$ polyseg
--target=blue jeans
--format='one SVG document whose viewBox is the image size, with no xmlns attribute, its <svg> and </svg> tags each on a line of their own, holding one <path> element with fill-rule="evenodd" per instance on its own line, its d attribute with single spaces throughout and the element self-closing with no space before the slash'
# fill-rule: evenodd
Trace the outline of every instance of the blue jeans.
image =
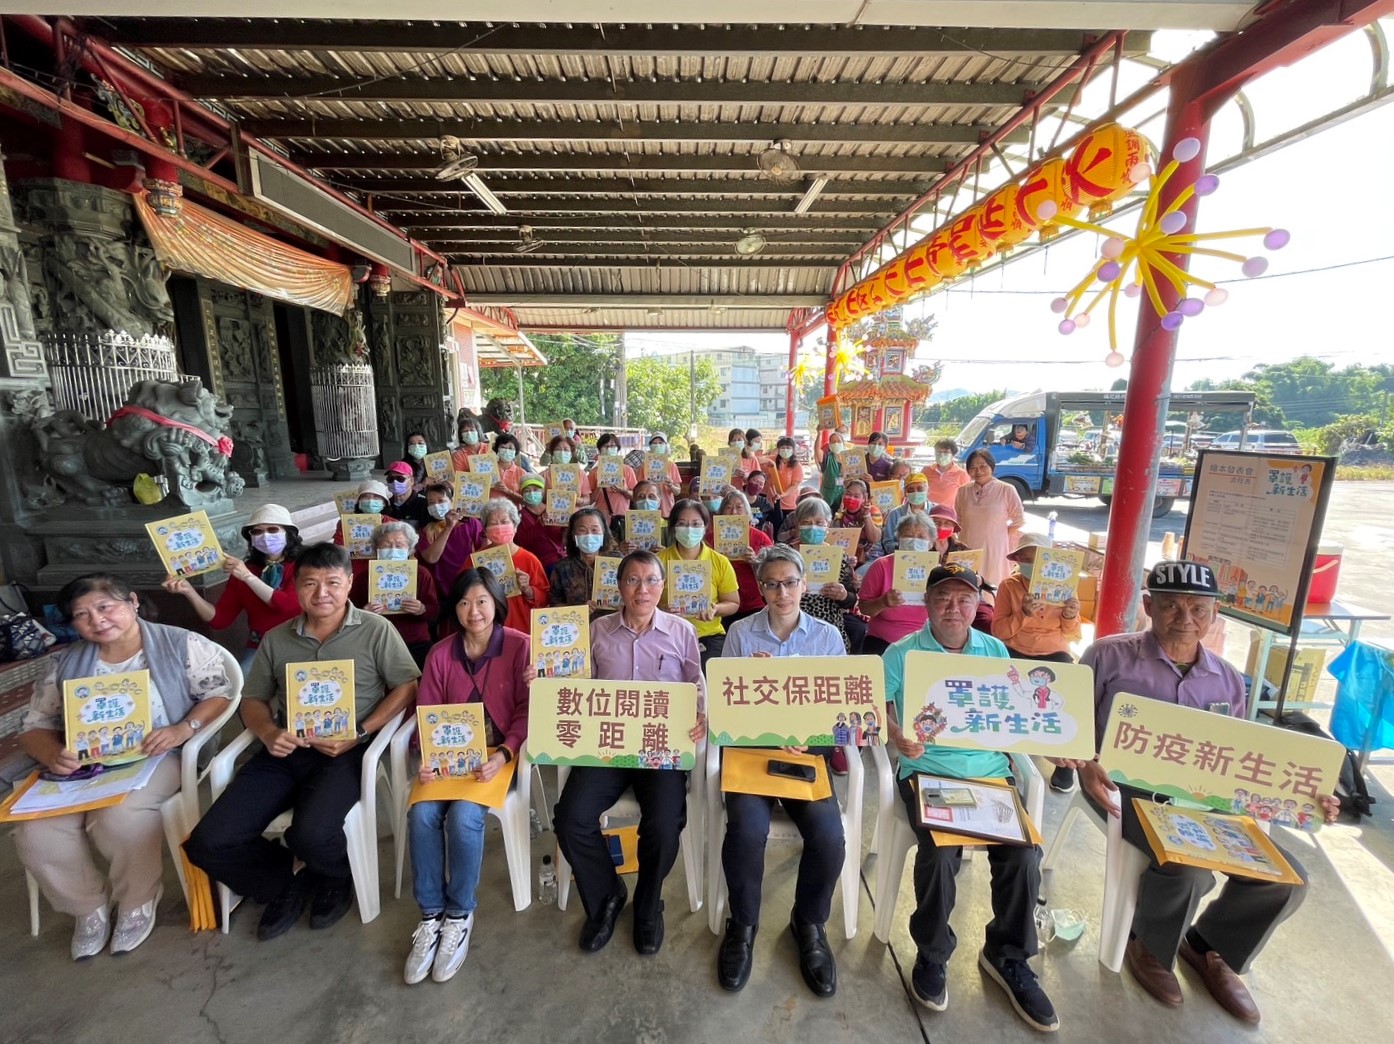
<svg viewBox="0 0 1394 1044">
<path fill-rule="evenodd" d="M 424 917 L 440 916 L 463 917 L 474 909 L 483 856 L 486 807 L 469 801 L 418 802 L 409 808 L 408 819 L 414 895 Z M 447 855 L 450 872 L 447 881 Z"/>
</svg>

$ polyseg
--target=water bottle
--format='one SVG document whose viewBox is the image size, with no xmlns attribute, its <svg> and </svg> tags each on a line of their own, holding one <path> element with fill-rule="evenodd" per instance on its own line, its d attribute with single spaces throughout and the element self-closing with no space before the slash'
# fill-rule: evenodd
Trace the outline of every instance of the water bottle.
<svg viewBox="0 0 1394 1044">
<path fill-rule="evenodd" d="M 1053 940 L 1056 934 L 1054 921 L 1044 898 L 1038 898 L 1034 918 L 1040 944 L 1044 946 Z"/>
<path fill-rule="evenodd" d="M 1055 538 L 1058 513 L 1053 511 L 1048 514 L 1048 526 L 1047 539 L 1052 547 L 1055 542 Z"/>
<path fill-rule="evenodd" d="M 552 855 L 543 855 L 538 875 L 538 891 L 537 898 L 538 902 L 544 905 L 549 905 L 555 902 L 557 897 L 557 882 Z"/>
</svg>

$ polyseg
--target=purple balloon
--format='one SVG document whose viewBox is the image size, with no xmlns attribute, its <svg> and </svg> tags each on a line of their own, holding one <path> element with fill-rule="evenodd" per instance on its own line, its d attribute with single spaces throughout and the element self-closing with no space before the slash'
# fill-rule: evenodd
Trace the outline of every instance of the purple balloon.
<svg viewBox="0 0 1394 1044">
<path fill-rule="evenodd" d="M 1201 299 L 1195 298 L 1186 298 L 1180 302 L 1177 309 L 1183 316 L 1192 317 L 1199 315 L 1204 310 L 1205 304 Z"/>
<path fill-rule="evenodd" d="M 1097 273 L 1097 278 L 1102 282 L 1108 283 L 1113 281 L 1118 278 L 1122 271 L 1121 265 L 1116 261 L 1108 261 L 1101 265 Z"/>
<path fill-rule="evenodd" d="M 1178 141 L 1174 147 L 1172 155 L 1174 159 L 1181 163 L 1186 163 L 1196 158 L 1201 150 L 1201 143 L 1196 137 L 1188 137 Z"/>
<path fill-rule="evenodd" d="M 1266 249 L 1273 250 L 1278 250 L 1283 248 L 1290 242 L 1291 236 L 1288 230 L 1282 229 L 1274 229 L 1265 235 L 1263 242 Z"/>
<path fill-rule="evenodd" d="M 1268 267 L 1268 260 L 1261 256 L 1255 256 L 1244 261 L 1241 268 L 1243 275 L 1249 278 L 1253 278 L 1263 275 L 1266 271 Z"/>
<path fill-rule="evenodd" d="M 1198 178 L 1194 184 L 1194 191 L 1197 196 L 1207 196 L 1213 193 L 1219 187 L 1220 181 L 1219 176 L 1212 174 L 1205 174 Z"/>
<path fill-rule="evenodd" d="M 1059 323 L 1058 330 L 1063 335 L 1070 335 L 1076 330 L 1076 323 L 1070 319 L 1064 319 Z"/>
<path fill-rule="evenodd" d="M 1184 321 L 1184 316 L 1180 313 L 1176 311 L 1172 311 L 1163 316 L 1160 321 L 1161 328 L 1169 332 L 1175 331 L 1181 326 Z"/>
<path fill-rule="evenodd" d="M 1173 211 L 1163 216 L 1158 225 L 1166 235 L 1174 235 L 1180 232 L 1187 226 L 1187 215 L 1180 211 Z"/>
<path fill-rule="evenodd" d="M 1064 313 L 1068 307 L 1068 300 L 1064 297 L 1058 297 L 1053 299 L 1050 305 L 1051 311 L 1057 314 Z"/>
</svg>

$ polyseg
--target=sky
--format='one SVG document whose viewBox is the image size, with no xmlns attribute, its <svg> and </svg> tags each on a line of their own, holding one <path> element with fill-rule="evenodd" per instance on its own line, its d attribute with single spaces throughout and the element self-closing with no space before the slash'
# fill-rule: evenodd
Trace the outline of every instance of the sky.
<svg viewBox="0 0 1394 1044">
<path fill-rule="evenodd" d="M 1201 233 L 1269 225 L 1290 230 L 1293 241 L 1283 250 L 1270 253 L 1266 276 L 1248 281 L 1230 262 L 1199 263 L 1192 270 L 1203 277 L 1225 282 L 1230 301 L 1184 324 L 1178 342 L 1172 387 L 1181 390 L 1197 379 L 1239 377 L 1259 362 L 1275 363 L 1310 354 L 1337 364 L 1394 362 L 1389 300 L 1394 284 L 1394 200 L 1387 194 L 1394 165 L 1394 105 L 1386 105 L 1223 174 L 1219 190 L 1201 202 L 1196 226 Z M 1058 333 L 1049 302 L 1084 276 L 1097 256 L 1099 238 L 1082 234 L 1004 266 L 956 281 L 952 288 L 906 306 L 907 317 L 933 313 L 939 321 L 934 341 L 921 346 L 917 359 L 944 361 L 939 389 L 1078 390 L 1105 388 L 1128 372 L 1102 364 L 1109 349 L 1105 322 L 1097 322 L 1067 338 Z M 1359 34 L 1249 86 L 1259 141 L 1315 118 L 1358 96 L 1368 86 L 1371 50 Z M 785 333 L 690 333 L 632 332 L 625 339 L 634 355 L 743 346 L 788 353 Z M 1238 151 L 1241 126 L 1235 105 L 1215 119 L 1208 157 L 1213 163 Z M 1125 301 L 1118 322 L 1120 349 L 1131 359 L 1137 303 Z M 1258 237 L 1217 245 L 1241 254 L 1264 253 Z M 1159 119 L 1143 128 L 1155 144 L 1162 130 Z M 1135 213 L 1116 222 L 1131 228 Z"/>
</svg>

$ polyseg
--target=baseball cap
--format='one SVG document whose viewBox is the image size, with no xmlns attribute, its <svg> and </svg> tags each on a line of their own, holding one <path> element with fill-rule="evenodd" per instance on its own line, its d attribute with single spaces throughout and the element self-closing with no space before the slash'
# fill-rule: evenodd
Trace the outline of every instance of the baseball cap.
<svg viewBox="0 0 1394 1044">
<path fill-rule="evenodd" d="M 1146 588 L 1149 593 L 1172 593 L 1204 596 L 1219 597 L 1221 593 L 1217 580 L 1210 566 L 1195 561 L 1180 560 L 1159 562 L 1149 570 L 1146 580 Z"/>
<path fill-rule="evenodd" d="M 411 465 L 405 461 L 397 461 L 386 467 L 386 473 L 389 477 L 394 474 L 398 474 L 410 477 L 414 474 Z"/>
<path fill-rule="evenodd" d="M 931 570 L 926 585 L 926 590 L 930 590 L 943 583 L 954 581 L 968 585 L 976 591 L 981 590 L 981 582 L 975 571 L 969 567 L 960 563 L 936 566 Z"/>
<path fill-rule="evenodd" d="M 545 487 L 545 481 L 542 476 L 534 474 L 530 474 L 522 477 L 519 483 L 520 490 L 525 487 L 532 486 Z"/>
</svg>

